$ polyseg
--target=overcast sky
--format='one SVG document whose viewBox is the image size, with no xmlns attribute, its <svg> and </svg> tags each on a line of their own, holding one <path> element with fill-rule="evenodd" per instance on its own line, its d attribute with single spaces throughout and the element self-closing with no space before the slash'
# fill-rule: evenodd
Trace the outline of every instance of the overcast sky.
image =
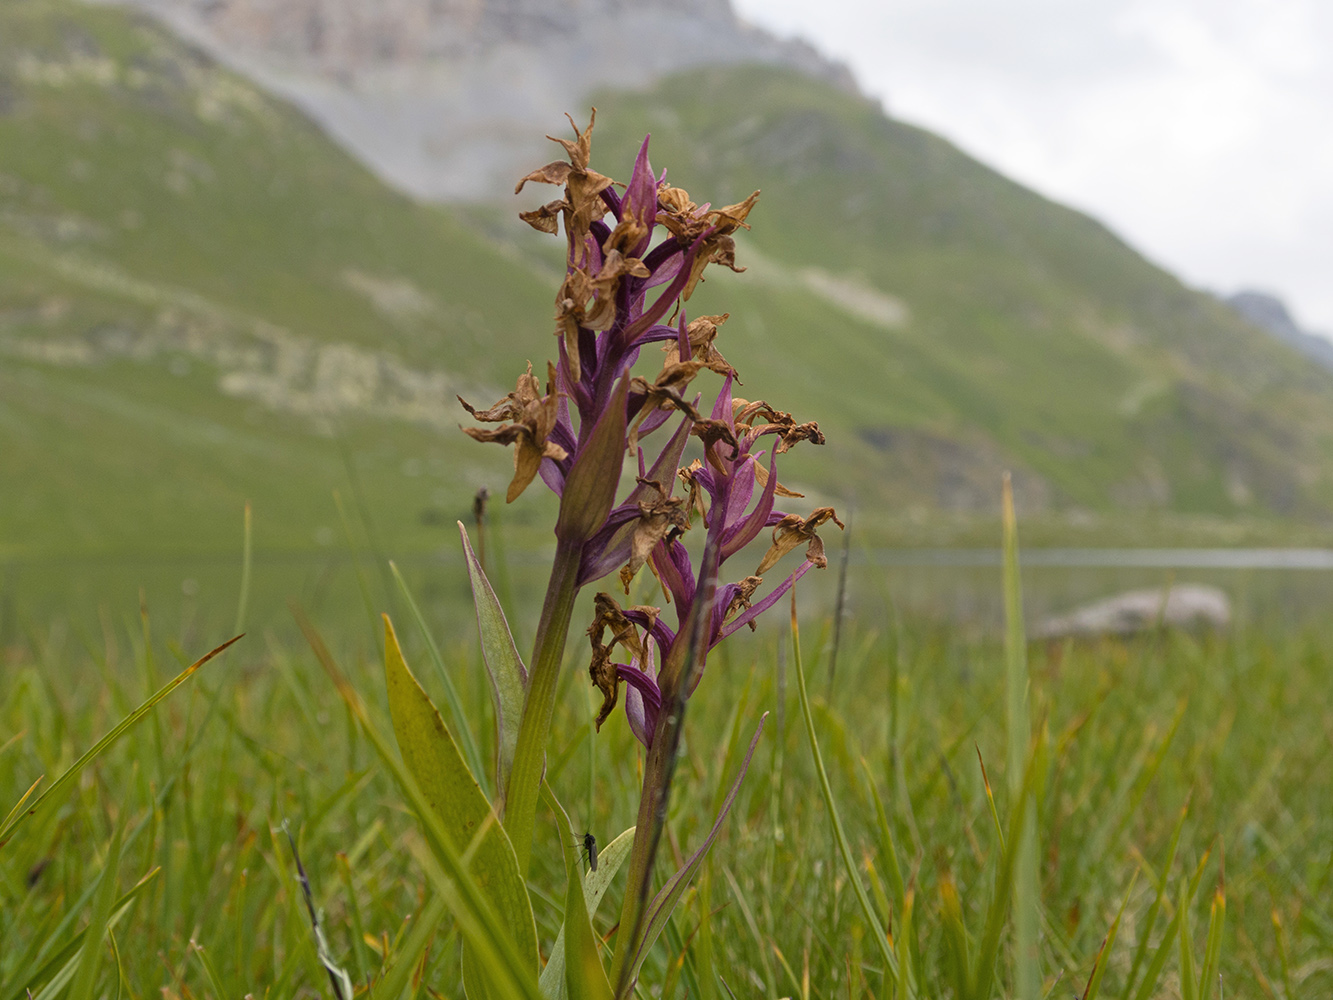
<svg viewBox="0 0 1333 1000">
<path fill-rule="evenodd" d="M 732 0 L 741 16 L 785 36 L 799 35 L 852 67 L 866 92 L 882 99 L 891 114 L 943 134 L 968 152 L 1025 184 L 1098 217 L 1152 259 L 1198 286 L 1223 293 L 1252 287 L 1282 296 L 1300 325 L 1333 335 L 1333 3 L 1328 0 L 819 0 Z"/>
</svg>

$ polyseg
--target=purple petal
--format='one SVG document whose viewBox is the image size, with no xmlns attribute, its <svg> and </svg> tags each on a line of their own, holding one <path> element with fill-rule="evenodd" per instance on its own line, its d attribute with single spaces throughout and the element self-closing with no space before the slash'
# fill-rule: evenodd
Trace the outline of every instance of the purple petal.
<svg viewBox="0 0 1333 1000">
<path fill-rule="evenodd" d="M 745 510 L 752 496 L 755 482 L 754 459 L 746 456 L 733 465 L 725 506 L 723 512 L 723 522 L 725 526 L 734 528 L 738 526 L 743 518 Z"/>
<path fill-rule="evenodd" d="M 650 635 L 661 649 L 669 649 L 674 642 L 676 637 L 675 632 L 668 627 L 659 617 L 654 621 L 652 617 L 641 611 L 630 608 L 625 611 L 626 618 L 643 628 L 648 629 Z"/>
<path fill-rule="evenodd" d="M 658 409 L 645 418 L 638 431 L 639 438 L 643 439 L 662 426 L 669 420 L 675 411 L 670 409 Z"/>
<path fill-rule="evenodd" d="M 708 641 L 710 650 L 720 640 L 724 617 L 732 599 L 740 589 L 739 584 L 730 583 L 721 586 L 718 590 L 714 600 Z"/>
<path fill-rule="evenodd" d="M 703 242 L 712 231 L 711 228 L 698 238 L 685 254 L 681 269 L 672 282 L 644 312 L 639 318 L 624 331 L 623 336 L 625 342 L 633 342 L 651 326 L 657 323 L 677 301 L 684 290 L 690 276 L 690 264 L 699 250 Z"/>
<path fill-rule="evenodd" d="M 681 244 L 675 236 L 671 235 L 664 239 L 646 255 L 642 259 L 646 267 L 656 276 L 659 269 L 667 266 L 673 270 L 669 277 L 674 277 L 680 266 L 687 248 Z"/>
<path fill-rule="evenodd" d="M 611 232 L 604 222 L 597 221 L 593 223 L 588 234 L 585 238 L 585 267 L 589 274 L 595 274 L 602 269 L 604 261 L 602 245 Z"/>
<path fill-rule="evenodd" d="M 750 543 L 769 522 L 769 518 L 772 512 L 777 482 L 775 455 L 770 464 L 768 480 L 755 507 L 744 521 L 724 533 L 722 548 L 723 558 L 728 558 Z M 748 463 L 741 467 L 749 473 L 741 472 L 737 478 L 749 479 L 752 489 L 753 477 L 752 466 Z M 733 486 L 733 493 L 741 484 L 736 482 Z"/>
<path fill-rule="evenodd" d="M 648 232 L 636 247 L 631 249 L 630 256 L 640 256 L 651 237 L 651 232 L 656 224 L 657 198 L 657 183 L 648 160 L 648 146 L 650 137 L 646 136 L 638 155 L 623 201 L 624 209 L 637 217 L 641 224 L 647 227 Z"/>
<path fill-rule="evenodd" d="M 724 379 L 724 383 L 718 395 L 711 415 L 712 419 L 725 420 L 734 429 L 734 423 L 732 417 L 732 388 L 733 376 L 730 372 Z"/>
<path fill-rule="evenodd" d="M 639 337 L 634 341 L 634 346 L 641 347 L 649 343 L 678 339 L 678 331 L 672 327 L 658 324 L 650 327 Z"/>
<path fill-rule="evenodd" d="M 645 292 L 675 279 L 680 272 L 684 262 L 683 255 L 679 255 L 675 258 L 667 260 L 655 269 L 653 269 L 649 278 L 643 280 L 642 288 Z"/>
<path fill-rule="evenodd" d="M 617 675 L 629 685 L 626 698 L 626 714 L 635 735 L 646 747 L 651 747 L 651 737 L 656 728 L 661 706 L 661 694 L 655 679 L 647 672 L 636 667 L 616 664 Z"/>
<path fill-rule="evenodd" d="M 683 622 L 688 614 L 695 595 L 696 587 L 693 570 L 687 550 L 678 540 L 658 543 L 653 552 L 654 564 L 663 583 L 671 594 L 677 605 L 678 620 Z"/>
<path fill-rule="evenodd" d="M 640 513 L 636 504 L 625 504 L 612 510 L 603 526 L 584 544 L 579 570 L 578 583 L 579 587 L 603 577 L 622 564 L 626 562 L 629 556 L 634 523 L 638 518 Z"/>
<path fill-rule="evenodd" d="M 539 467 L 539 474 L 543 481 L 558 497 L 562 496 L 565 483 L 565 476 L 557 464 L 551 458 L 543 458 Z"/>
</svg>

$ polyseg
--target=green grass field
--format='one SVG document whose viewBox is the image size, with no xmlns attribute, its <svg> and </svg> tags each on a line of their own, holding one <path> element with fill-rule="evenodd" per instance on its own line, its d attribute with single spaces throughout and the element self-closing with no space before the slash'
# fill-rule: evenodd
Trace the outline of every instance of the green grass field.
<svg viewBox="0 0 1333 1000">
<path fill-rule="evenodd" d="M 295 834 L 332 956 L 360 985 L 381 979 L 417 940 L 415 918 L 441 912 L 412 852 L 422 838 L 402 799 L 307 647 L 261 630 L 200 671 L 0 848 L 0 999 L 58 995 L 80 967 L 80 937 L 91 920 L 112 923 L 83 996 L 328 996 L 329 980 L 319 964 L 283 823 Z M 1039 752 L 1034 772 L 1041 996 L 1082 996 L 1104 941 L 1124 907 L 1098 986 L 1100 997 L 1313 997 L 1333 989 L 1333 837 L 1329 631 L 1256 618 L 1226 635 L 1161 634 L 1132 641 L 1030 646 L 1031 716 Z M 957 954 L 981 951 L 1001 869 L 1000 826 L 1009 830 L 1004 646 L 997 635 L 894 612 L 890 591 L 857 593 L 832 673 L 828 621 L 806 622 L 804 664 L 821 751 L 861 881 L 922 997 L 960 996 Z M 688 711 L 685 754 L 670 808 L 668 857 L 690 852 L 761 713 L 772 713 L 741 795 L 700 875 L 644 969 L 642 996 L 890 997 L 880 953 L 833 841 L 802 719 L 790 643 L 777 614 L 715 655 Z M 221 602 L 197 618 L 186 648 L 151 618 L 106 615 L 103 632 L 34 631 L 7 647 L 0 682 L 0 791 L 6 811 L 41 774 L 51 781 L 165 679 L 227 636 L 233 611 Z M 547 776 L 575 823 L 606 843 L 634 821 L 639 750 L 619 715 L 589 744 L 593 705 L 580 644 L 570 641 Z M 489 699 L 465 605 L 450 597 L 426 604 L 450 674 L 485 751 L 490 733 Z M 340 664 L 384 721 L 384 682 L 373 617 L 344 614 L 325 634 Z M 393 995 L 459 997 L 459 930 L 446 916 Z M 541 812 L 533 876 L 541 952 L 548 955 L 563 907 L 563 870 L 555 827 Z M 441 681 L 409 619 L 398 620 L 409 661 L 440 704 Z M 1009 920 L 1003 924 L 993 996 L 1016 996 Z M 113 838 L 124 834 L 114 891 L 137 894 L 120 910 L 99 887 Z M 829 600 L 833 573 L 808 578 L 803 604 Z M 1201 982 L 1210 941 L 1221 941 L 1215 980 Z M 610 904 L 593 921 L 599 934 L 614 935 Z M 1225 921 L 1209 940 L 1216 899 L 1225 899 Z M 992 814 L 980 760 L 995 792 Z M 386 603 L 371 578 L 372 606 Z"/>
</svg>

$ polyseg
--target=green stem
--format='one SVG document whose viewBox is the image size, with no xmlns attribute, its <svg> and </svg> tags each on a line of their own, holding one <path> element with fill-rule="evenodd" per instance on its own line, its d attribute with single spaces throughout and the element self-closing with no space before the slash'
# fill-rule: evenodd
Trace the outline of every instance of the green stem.
<svg viewBox="0 0 1333 1000">
<path fill-rule="evenodd" d="M 717 583 L 718 547 L 713 538 L 704 550 L 699 586 L 689 615 L 669 654 L 665 657 L 658 677 L 662 698 L 657 726 L 647 760 L 617 941 L 609 979 L 614 984 L 617 997 L 625 997 L 633 990 L 634 965 L 639 947 L 643 916 L 651 894 L 651 873 L 661 833 L 666 820 L 667 802 L 676 765 L 687 694 L 706 655 L 706 623 L 712 607 Z"/>
<path fill-rule="evenodd" d="M 553 712 L 560 666 L 578 588 L 577 578 L 581 555 L 582 544 L 559 541 L 537 633 L 513 764 L 507 787 L 504 824 L 517 856 L 520 874 L 526 879 L 530 861 L 536 806 Z"/>
<path fill-rule="evenodd" d="M 654 745 L 648 752 L 633 844 L 629 860 L 629 866 L 616 946 L 608 978 L 619 996 L 627 964 L 632 963 L 638 943 L 634 938 L 648 900 L 643 888 L 653 856 L 654 827 L 660 801 L 659 791 L 664 783 L 664 773 L 669 773 L 672 762 L 665 746 L 667 740 L 655 738 Z"/>
</svg>

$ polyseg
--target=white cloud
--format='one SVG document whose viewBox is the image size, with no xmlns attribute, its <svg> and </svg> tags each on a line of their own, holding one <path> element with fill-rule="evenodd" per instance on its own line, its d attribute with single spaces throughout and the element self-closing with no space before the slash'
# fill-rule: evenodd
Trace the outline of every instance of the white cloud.
<svg viewBox="0 0 1333 1000">
<path fill-rule="evenodd" d="M 1248 285 L 1272 290 L 1285 297 L 1301 321 L 1333 334 L 1333 9 L 1325 0 L 1024 0 L 827 0 L 816 6 L 797 0 L 735 0 L 741 15 L 780 33 L 801 35 L 852 65 L 868 92 L 882 98 L 893 114 L 931 127 L 999 170 L 1103 219 L 1144 252 L 1194 283 L 1225 291 Z"/>
</svg>

